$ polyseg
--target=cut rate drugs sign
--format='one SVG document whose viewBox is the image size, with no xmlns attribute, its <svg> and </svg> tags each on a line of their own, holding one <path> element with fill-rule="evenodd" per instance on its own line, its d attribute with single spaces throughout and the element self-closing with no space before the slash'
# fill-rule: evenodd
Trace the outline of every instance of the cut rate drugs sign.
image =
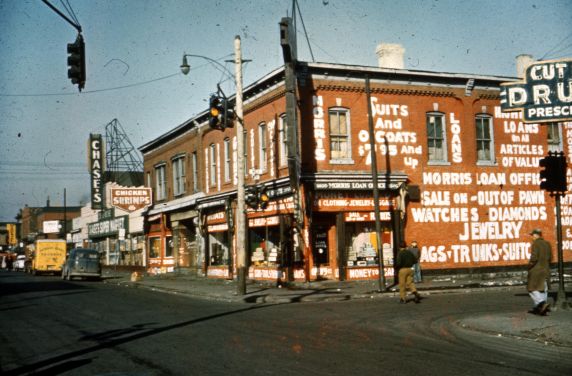
<svg viewBox="0 0 572 376">
<path fill-rule="evenodd" d="M 525 73 L 524 81 L 501 84 L 501 108 L 502 112 L 522 111 L 522 118 L 525 123 L 572 121 L 572 59 L 568 59 L 536 62 L 528 66 Z"/>
</svg>

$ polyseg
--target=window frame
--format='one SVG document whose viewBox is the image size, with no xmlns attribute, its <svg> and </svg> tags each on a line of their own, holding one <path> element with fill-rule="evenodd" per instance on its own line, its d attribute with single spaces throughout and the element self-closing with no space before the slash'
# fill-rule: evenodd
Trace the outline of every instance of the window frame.
<svg viewBox="0 0 572 376">
<path fill-rule="evenodd" d="M 561 123 L 557 122 L 551 122 L 545 124 L 547 131 L 547 146 L 548 152 L 563 152 L 562 133 L 562 128 Z M 559 137 L 555 140 L 550 136 L 555 134 Z M 553 132 L 555 128 L 556 132 Z"/>
<path fill-rule="evenodd" d="M 155 200 L 159 202 L 159 201 L 163 201 L 167 199 L 167 188 L 166 167 L 166 163 L 162 162 L 154 166 L 155 182 Z"/>
<path fill-rule="evenodd" d="M 199 191 L 199 184 L 198 169 L 198 165 L 197 152 L 193 151 L 191 155 L 191 159 L 193 180 L 193 193 L 195 193 Z"/>
<path fill-rule="evenodd" d="M 343 107 L 332 107 L 328 109 L 328 124 L 329 126 L 328 131 L 330 159 L 330 164 L 353 164 L 351 138 L 351 124 L 350 109 Z M 332 115 L 338 115 L 338 125 L 340 124 L 339 120 L 339 116 L 341 113 L 345 113 L 346 130 L 345 134 L 340 133 L 334 134 L 332 131 Z M 344 156 L 334 157 L 333 140 L 335 136 L 338 141 L 338 145 L 342 144 L 340 140 L 344 139 L 347 146 L 346 152 Z M 339 153 L 342 150 L 338 150 Z"/>
<path fill-rule="evenodd" d="M 431 165 L 449 165 L 447 142 L 446 122 L 446 118 L 445 113 L 437 111 L 431 111 L 426 113 L 427 156 L 428 164 Z M 441 118 L 441 137 L 437 139 L 436 135 L 432 138 L 430 138 L 429 126 L 430 124 L 430 118 Z M 435 157 L 432 158 L 430 152 L 431 148 L 430 143 L 433 140 L 435 142 L 439 139 L 442 143 L 441 148 L 442 158 L 439 159 Z"/>
<path fill-rule="evenodd" d="M 283 167 L 287 166 L 288 150 L 287 136 L 286 129 L 286 114 L 279 115 L 278 131 L 279 129 L 279 141 L 278 139 L 279 147 L 279 167 Z"/>
<path fill-rule="evenodd" d="M 223 149 L 224 157 L 224 182 L 226 183 L 230 183 L 232 174 L 231 169 L 232 169 L 231 162 L 231 144 L 230 137 L 229 139 L 228 137 L 224 139 L 224 145 Z"/>
<path fill-rule="evenodd" d="M 268 128 L 265 122 L 263 122 L 258 125 L 258 157 L 258 162 L 259 171 L 261 174 L 267 171 L 268 167 L 268 141 L 267 143 L 268 135 Z"/>
<path fill-rule="evenodd" d="M 172 167 L 173 187 L 173 194 L 175 197 L 180 196 L 186 193 L 186 154 L 179 154 L 172 158 L 171 163 Z"/>
<path fill-rule="evenodd" d="M 492 115 L 484 113 L 475 115 L 475 129 L 476 153 L 477 165 L 485 166 L 496 165 L 496 158 L 495 153 L 493 117 Z M 479 121 L 483 121 L 488 120 L 488 126 L 489 138 L 481 138 L 478 133 L 478 129 Z M 479 155 L 479 143 L 486 142 L 489 146 L 489 159 L 481 159 Z"/>
<path fill-rule="evenodd" d="M 212 187 L 216 187 L 217 183 L 216 173 L 217 169 L 217 161 L 216 144 L 212 142 L 209 146 L 209 180 L 209 186 Z"/>
</svg>

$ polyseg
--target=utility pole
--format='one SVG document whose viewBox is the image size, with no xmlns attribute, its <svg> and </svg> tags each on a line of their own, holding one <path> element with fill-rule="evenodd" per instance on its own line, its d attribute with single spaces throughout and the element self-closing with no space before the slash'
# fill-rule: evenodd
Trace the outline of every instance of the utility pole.
<svg viewBox="0 0 572 376">
<path fill-rule="evenodd" d="M 370 81 L 369 76 L 366 76 L 365 86 L 368 112 L 368 124 L 370 144 L 371 167 L 373 184 L 374 206 L 375 224 L 376 234 L 377 252 L 379 259 L 379 276 L 378 280 L 379 286 L 379 292 L 385 292 L 386 286 L 383 257 L 383 251 L 381 241 L 381 226 L 380 221 L 379 198 L 377 159 L 375 145 L 373 121 L 371 103 Z"/>
<path fill-rule="evenodd" d="M 237 262 L 237 291 L 239 295 L 246 295 L 246 278 L 247 274 L 246 259 L 246 223 L 245 200 L 245 169 L 244 165 L 245 157 L 244 153 L 245 149 L 244 143 L 243 114 L 242 69 L 241 42 L 240 36 L 236 35 L 234 44 L 235 50 L 235 66 L 236 96 L 235 100 L 236 110 L 235 125 L 237 140 L 237 201 L 236 222 L 237 234 L 236 238 Z"/>
</svg>

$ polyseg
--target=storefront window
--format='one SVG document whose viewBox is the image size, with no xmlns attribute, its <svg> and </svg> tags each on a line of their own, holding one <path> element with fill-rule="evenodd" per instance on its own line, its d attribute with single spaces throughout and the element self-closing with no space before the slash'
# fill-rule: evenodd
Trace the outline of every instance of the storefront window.
<svg viewBox="0 0 572 376">
<path fill-rule="evenodd" d="M 281 264 L 280 239 L 279 226 L 264 226 L 249 229 L 249 250 L 251 255 L 251 263 L 255 266 L 262 266 L 275 267 Z"/>
<path fill-rule="evenodd" d="M 224 231 L 220 232 L 214 232 L 209 235 L 209 241 L 210 261 L 209 265 L 216 266 L 229 265 L 229 249 L 228 232 Z"/>
<path fill-rule="evenodd" d="M 346 242 L 347 266 L 365 266 L 378 265 L 377 246 L 377 238 L 375 228 L 372 223 L 346 223 Z"/>
<path fill-rule="evenodd" d="M 160 255 L 160 248 L 161 250 L 160 243 L 160 237 L 153 237 L 149 238 L 149 257 L 152 258 L 158 258 Z"/>
<path fill-rule="evenodd" d="M 174 249 L 173 238 L 170 236 L 166 238 L 166 242 L 165 257 L 173 257 L 174 253 Z"/>
</svg>

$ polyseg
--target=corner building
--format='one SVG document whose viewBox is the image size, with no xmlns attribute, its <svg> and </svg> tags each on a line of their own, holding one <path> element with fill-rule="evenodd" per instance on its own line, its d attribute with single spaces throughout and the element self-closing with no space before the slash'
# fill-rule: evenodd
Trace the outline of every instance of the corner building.
<svg viewBox="0 0 572 376">
<path fill-rule="evenodd" d="M 572 143 L 572 123 L 523 124 L 518 114 L 499 111 L 499 85 L 516 78 L 465 74 L 442 73 L 392 68 L 297 62 L 289 69 L 286 64 L 244 89 L 244 107 L 246 187 L 266 187 L 270 200 L 266 209 L 247 209 L 247 256 L 250 278 L 274 281 L 332 279 L 361 280 L 379 278 L 379 261 L 374 210 L 371 138 L 374 145 L 378 174 L 382 253 L 386 277 L 393 276 L 393 260 L 401 242 L 419 241 L 423 270 L 441 272 L 523 270 L 530 255 L 530 229 L 539 227 L 554 246 L 553 258 L 556 262 L 556 218 L 553 198 L 540 189 L 538 161 L 550 151 L 563 151 L 569 156 L 568 144 Z M 208 126 L 208 115 L 207 110 L 142 147 L 147 183 L 154 191 L 154 204 L 146 214 L 147 234 L 149 243 L 149 266 L 155 258 L 162 266 L 190 266 L 207 277 L 232 278 L 236 277 L 236 238 L 237 142 L 235 129 L 211 130 Z M 563 234 L 570 232 L 572 203 L 567 195 L 562 201 Z M 572 261 L 572 246 L 564 236 L 564 262 Z M 194 262 L 184 265 L 180 252 L 192 253 Z M 365 82 L 369 79 L 369 98 Z"/>
</svg>

